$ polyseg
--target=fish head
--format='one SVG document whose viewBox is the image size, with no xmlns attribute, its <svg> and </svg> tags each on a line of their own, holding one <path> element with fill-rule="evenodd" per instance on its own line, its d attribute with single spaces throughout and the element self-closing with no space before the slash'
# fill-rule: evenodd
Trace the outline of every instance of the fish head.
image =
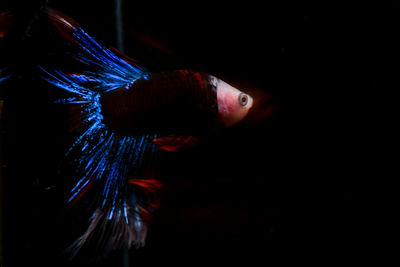
<svg viewBox="0 0 400 267">
<path fill-rule="evenodd" d="M 249 94 L 245 93 L 223 81 L 219 79 L 215 79 L 215 85 L 217 90 L 218 112 L 218 120 L 222 127 L 229 127 L 235 125 L 244 119 L 253 105 L 253 98 Z"/>
</svg>

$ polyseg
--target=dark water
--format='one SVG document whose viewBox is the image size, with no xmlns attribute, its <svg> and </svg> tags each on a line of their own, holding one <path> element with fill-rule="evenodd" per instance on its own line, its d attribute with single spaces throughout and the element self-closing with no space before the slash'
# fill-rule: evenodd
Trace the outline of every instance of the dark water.
<svg viewBox="0 0 400 267">
<path fill-rule="evenodd" d="M 125 53 L 141 62 L 152 71 L 187 68 L 209 72 L 233 84 L 249 86 L 271 95 L 274 103 L 279 103 L 283 91 L 289 99 L 277 114 L 265 121 L 219 132 L 203 141 L 197 148 L 182 154 L 173 154 L 165 159 L 163 180 L 167 183 L 161 206 L 152 222 L 145 248 L 129 251 L 131 266 L 154 266 L 158 264 L 190 266 L 202 263 L 208 266 L 241 263 L 245 266 L 265 266 L 280 262 L 341 262 L 346 258 L 357 261 L 373 258 L 377 253 L 368 253 L 378 236 L 368 222 L 384 213 L 378 200 L 381 193 L 374 181 L 383 176 L 369 156 L 376 147 L 367 141 L 366 132 L 370 133 L 381 124 L 375 108 L 382 101 L 385 89 L 399 88 L 393 78 L 399 67 L 388 67 L 399 60 L 398 43 L 393 36 L 399 25 L 399 5 L 394 1 L 380 4 L 332 3 L 317 4 L 310 1 L 271 1 L 266 4 L 253 1 L 219 6 L 210 1 L 181 4 L 167 2 L 160 4 L 124 1 L 123 19 Z M 61 221 L 59 214 L 62 209 L 64 181 L 53 181 L 59 173 L 58 164 L 69 142 L 66 112 L 50 102 L 59 94 L 38 79 L 37 62 L 50 62 L 62 53 L 57 49 L 58 41 L 35 16 L 39 1 L 5 1 L 1 8 L 11 7 L 19 19 L 2 52 L 4 61 L 15 61 L 14 71 L 19 74 L 2 86 L 2 93 L 6 103 L 3 120 L 3 161 L 7 162 L 3 171 L 4 205 L 4 266 L 25 266 L 34 264 L 50 266 L 123 266 L 123 254 L 119 251 L 99 263 L 66 262 L 59 253 L 63 243 L 79 226 L 79 222 Z M 70 1 L 50 1 L 49 5 L 73 18 L 99 40 L 115 47 L 114 2 Z M 284 110 L 291 110 L 283 128 L 281 115 Z"/>
</svg>

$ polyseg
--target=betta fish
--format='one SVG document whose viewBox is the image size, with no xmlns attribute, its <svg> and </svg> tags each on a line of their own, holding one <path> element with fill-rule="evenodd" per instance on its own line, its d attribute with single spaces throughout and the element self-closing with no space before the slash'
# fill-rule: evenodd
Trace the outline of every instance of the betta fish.
<svg viewBox="0 0 400 267">
<path fill-rule="evenodd" d="M 75 21 L 53 10 L 47 10 L 47 15 L 66 41 L 73 45 L 78 51 L 73 57 L 88 68 L 76 73 L 67 73 L 60 70 L 41 66 L 44 73 L 44 79 L 64 92 L 66 96 L 56 102 L 70 106 L 75 111 L 71 114 L 72 130 L 76 137 L 67 153 L 66 158 L 75 170 L 73 177 L 74 185 L 69 192 L 66 202 L 68 206 L 73 206 L 85 198 L 91 200 L 85 202 L 89 220 L 87 229 L 69 248 L 73 256 L 84 247 L 90 247 L 102 255 L 119 248 L 140 247 L 144 245 L 150 217 L 157 207 L 157 193 L 162 185 L 153 172 L 149 171 L 158 159 L 161 151 L 176 152 L 190 148 L 198 143 L 200 135 L 221 128 L 233 126 L 241 121 L 247 115 L 253 104 L 252 97 L 214 76 L 205 73 L 188 70 L 180 70 L 152 73 L 133 60 L 113 49 L 101 44 L 83 30 Z"/>
</svg>

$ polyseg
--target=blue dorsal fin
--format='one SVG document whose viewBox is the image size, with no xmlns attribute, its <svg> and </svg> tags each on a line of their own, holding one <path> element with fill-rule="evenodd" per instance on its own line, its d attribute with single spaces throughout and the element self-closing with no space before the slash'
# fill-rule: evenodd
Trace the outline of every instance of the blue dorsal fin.
<svg viewBox="0 0 400 267">
<path fill-rule="evenodd" d="M 102 93 L 126 87 L 137 79 L 148 75 L 148 71 L 143 67 L 138 65 L 134 59 L 130 58 L 114 49 L 106 47 L 98 42 L 91 36 L 86 33 L 76 22 L 64 15 L 52 9 L 46 9 L 46 12 L 52 22 L 67 41 L 73 44 L 79 48 L 79 53 L 74 55 L 77 60 L 90 67 L 91 71 L 87 71 L 83 73 L 86 77 L 92 81 L 91 89 Z"/>
</svg>

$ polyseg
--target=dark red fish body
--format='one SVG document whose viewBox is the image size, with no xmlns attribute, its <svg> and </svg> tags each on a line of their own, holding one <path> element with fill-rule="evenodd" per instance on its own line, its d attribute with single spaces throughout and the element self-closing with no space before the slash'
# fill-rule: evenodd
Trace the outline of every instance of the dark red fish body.
<svg viewBox="0 0 400 267">
<path fill-rule="evenodd" d="M 138 79 L 126 89 L 115 90 L 105 95 L 101 98 L 102 112 L 105 124 L 114 131 L 121 134 L 137 134 L 148 133 L 156 131 L 160 133 L 175 133 L 188 135 L 216 128 L 218 111 L 217 90 L 212 76 L 203 73 L 181 70 L 156 74 L 152 74 L 144 78 Z"/>
</svg>

